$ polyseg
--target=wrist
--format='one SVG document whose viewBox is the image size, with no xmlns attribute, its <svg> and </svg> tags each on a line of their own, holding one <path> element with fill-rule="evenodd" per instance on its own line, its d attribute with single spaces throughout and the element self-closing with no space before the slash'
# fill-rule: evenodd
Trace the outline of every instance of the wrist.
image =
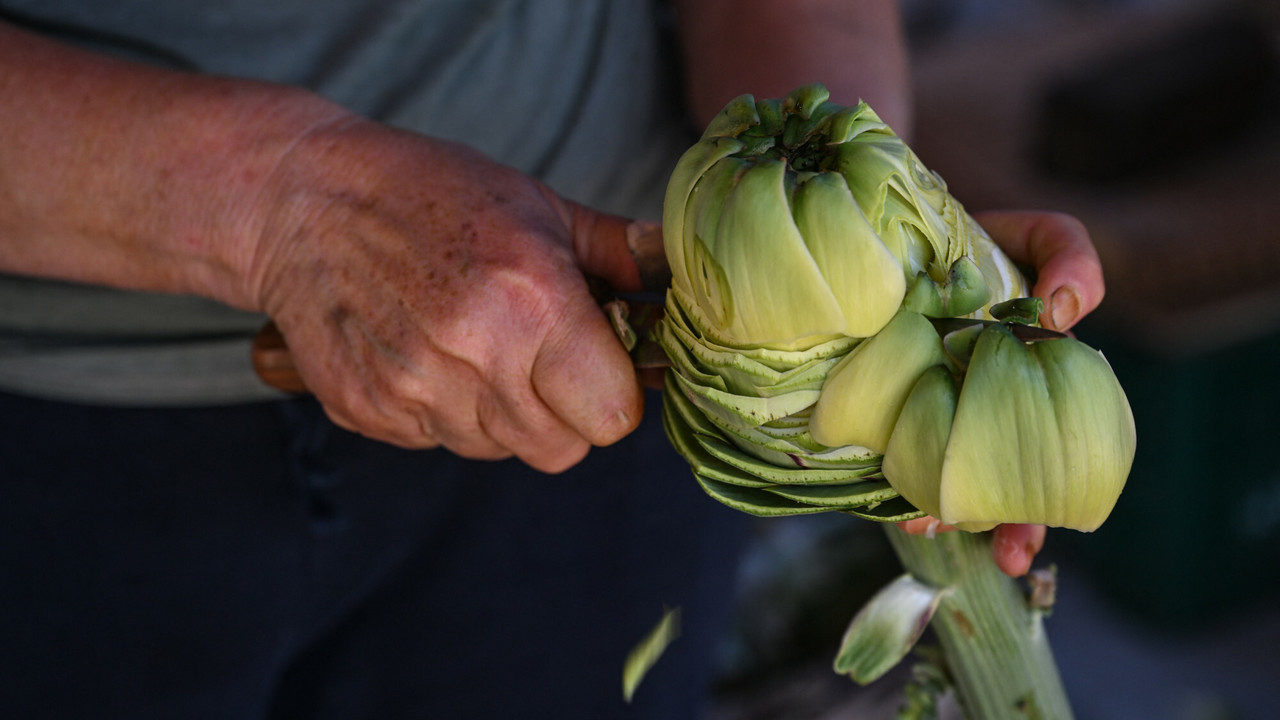
<svg viewBox="0 0 1280 720">
<path fill-rule="evenodd" d="M 183 250 L 192 252 L 188 291 L 202 294 L 245 309 L 264 310 L 261 291 L 263 257 L 275 251 L 269 246 L 275 238 L 269 230 L 280 205 L 291 201 L 281 179 L 300 150 L 311 137 L 355 117 L 350 112 L 311 93 L 297 89 L 240 82 L 238 87 L 225 90 L 227 97 L 214 96 L 203 101 L 211 104 L 205 121 L 192 128 L 186 141 L 185 180 L 191 194 L 178 208 L 189 232 L 178 236 L 192 239 Z"/>
</svg>

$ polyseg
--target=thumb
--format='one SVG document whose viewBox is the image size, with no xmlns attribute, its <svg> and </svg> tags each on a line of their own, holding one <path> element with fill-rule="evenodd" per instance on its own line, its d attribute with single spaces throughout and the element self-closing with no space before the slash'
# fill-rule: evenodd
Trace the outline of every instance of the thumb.
<svg viewBox="0 0 1280 720">
<path fill-rule="evenodd" d="M 603 279 L 615 290 L 626 292 L 664 289 L 669 282 L 670 274 L 665 255 L 661 227 L 659 223 L 598 212 L 576 203 L 566 202 L 568 223 L 573 239 L 573 247 L 580 269 L 586 274 Z"/>
<path fill-rule="evenodd" d="M 531 379 L 535 392 L 560 419 L 591 444 L 601 446 L 612 444 L 635 429 L 642 415 L 644 398 L 631 358 L 584 285 L 567 300 L 559 315 L 557 323 L 545 337 L 533 362 Z"/>
<path fill-rule="evenodd" d="M 1073 217 L 1059 213 L 1020 211 L 989 211 L 973 215 L 1015 262 L 1033 266 L 1037 276 L 1033 293 L 1045 301 L 1045 311 L 1041 318 L 1050 329 L 1065 330 L 1099 305 L 1105 293 L 1105 286 L 1098 254 L 1085 227 Z"/>
</svg>

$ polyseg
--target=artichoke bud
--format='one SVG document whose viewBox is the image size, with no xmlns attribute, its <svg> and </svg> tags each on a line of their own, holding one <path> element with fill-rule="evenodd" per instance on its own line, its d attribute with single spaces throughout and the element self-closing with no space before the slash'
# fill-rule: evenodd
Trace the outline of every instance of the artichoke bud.
<svg viewBox="0 0 1280 720">
<path fill-rule="evenodd" d="M 827 101 L 827 91 L 817 84 L 798 89 L 784 99 L 756 101 L 748 94 L 732 100 L 679 162 L 669 183 L 664 212 L 665 244 L 675 288 L 716 326 L 717 337 L 738 347 L 766 346 L 800 350 L 836 336 L 870 337 L 894 316 L 917 273 L 924 272 L 940 287 L 928 313 L 968 314 L 985 304 L 983 272 L 972 266 L 970 232 L 962 219 L 967 217 L 938 181 L 864 103 L 849 109 Z"/>
<path fill-rule="evenodd" d="M 1136 436 L 1131 410 L 1115 376 L 1100 353 L 1069 337 L 1025 343 L 1000 323 L 985 326 L 977 337 L 961 386 L 944 373 L 929 370 L 912 388 L 895 426 L 882 466 L 886 479 L 909 502 L 946 523 L 975 531 L 1003 522 L 1022 522 L 1092 531 L 1106 519 L 1118 498 L 1135 456 Z"/>
<path fill-rule="evenodd" d="M 1032 522 L 1091 530 L 1108 515 L 1132 463 L 1135 435 L 1127 402 L 1102 355 L 1071 339 L 1034 340 L 1036 333 L 1012 334 L 1005 324 L 1035 324 L 1040 310 L 1023 275 L 911 151 L 864 102 L 848 108 L 830 102 L 825 87 L 810 84 L 781 99 L 756 101 L 750 94 L 733 99 L 678 162 L 669 181 L 664 207 L 664 247 L 672 274 L 665 317 L 653 334 L 673 363 L 666 384 L 663 418 L 669 436 L 708 494 L 732 507 L 766 516 L 837 510 L 882 521 L 900 521 L 928 513 L 966 529 L 980 530 L 1001 522 Z"/>
</svg>

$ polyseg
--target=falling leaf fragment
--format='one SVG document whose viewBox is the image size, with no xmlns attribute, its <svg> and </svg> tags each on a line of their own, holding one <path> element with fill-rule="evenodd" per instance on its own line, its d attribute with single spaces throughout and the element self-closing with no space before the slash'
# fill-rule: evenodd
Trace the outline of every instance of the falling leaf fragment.
<svg viewBox="0 0 1280 720">
<path fill-rule="evenodd" d="M 680 608 L 668 609 L 656 626 L 635 646 L 626 659 L 623 670 L 623 693 L 625 701 L 630 702 L 637 688 L 647 673 L 656 663 L 670 644 L 680 636 Z"/>
</svg>

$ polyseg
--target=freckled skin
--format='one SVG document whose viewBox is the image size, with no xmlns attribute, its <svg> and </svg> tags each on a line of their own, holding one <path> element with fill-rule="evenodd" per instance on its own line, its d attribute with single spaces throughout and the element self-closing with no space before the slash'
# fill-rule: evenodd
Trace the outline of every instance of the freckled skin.
<svg viewBox="0 0 1280 720">
<path fill-rule="evenodd" d="M 588 291 L 577 252 L 583 224 L 575 221 L 582 213 L 524 175 L 495 164 L 472 150 L 361 121 L 311 136 L 298 145 L 278 175 L 273 191 L 287 200 L 267 219 L 260 244 L 270 249 L 255 270 L 261 306 L 276 320 L 295 354 L 301 374 L 337 423 L 406 447 L 445 446 L 462 455 L 480 458 L 517 456 L 539 469 L 555 472 L 576 463 L 592 444 L 612 443 L 631 430 L 640 417 L 642 397 L 631 363 Z M 612 280 L 620 288 L 635 280 L 634 267 L 623 267 Z"/>
</svg>

